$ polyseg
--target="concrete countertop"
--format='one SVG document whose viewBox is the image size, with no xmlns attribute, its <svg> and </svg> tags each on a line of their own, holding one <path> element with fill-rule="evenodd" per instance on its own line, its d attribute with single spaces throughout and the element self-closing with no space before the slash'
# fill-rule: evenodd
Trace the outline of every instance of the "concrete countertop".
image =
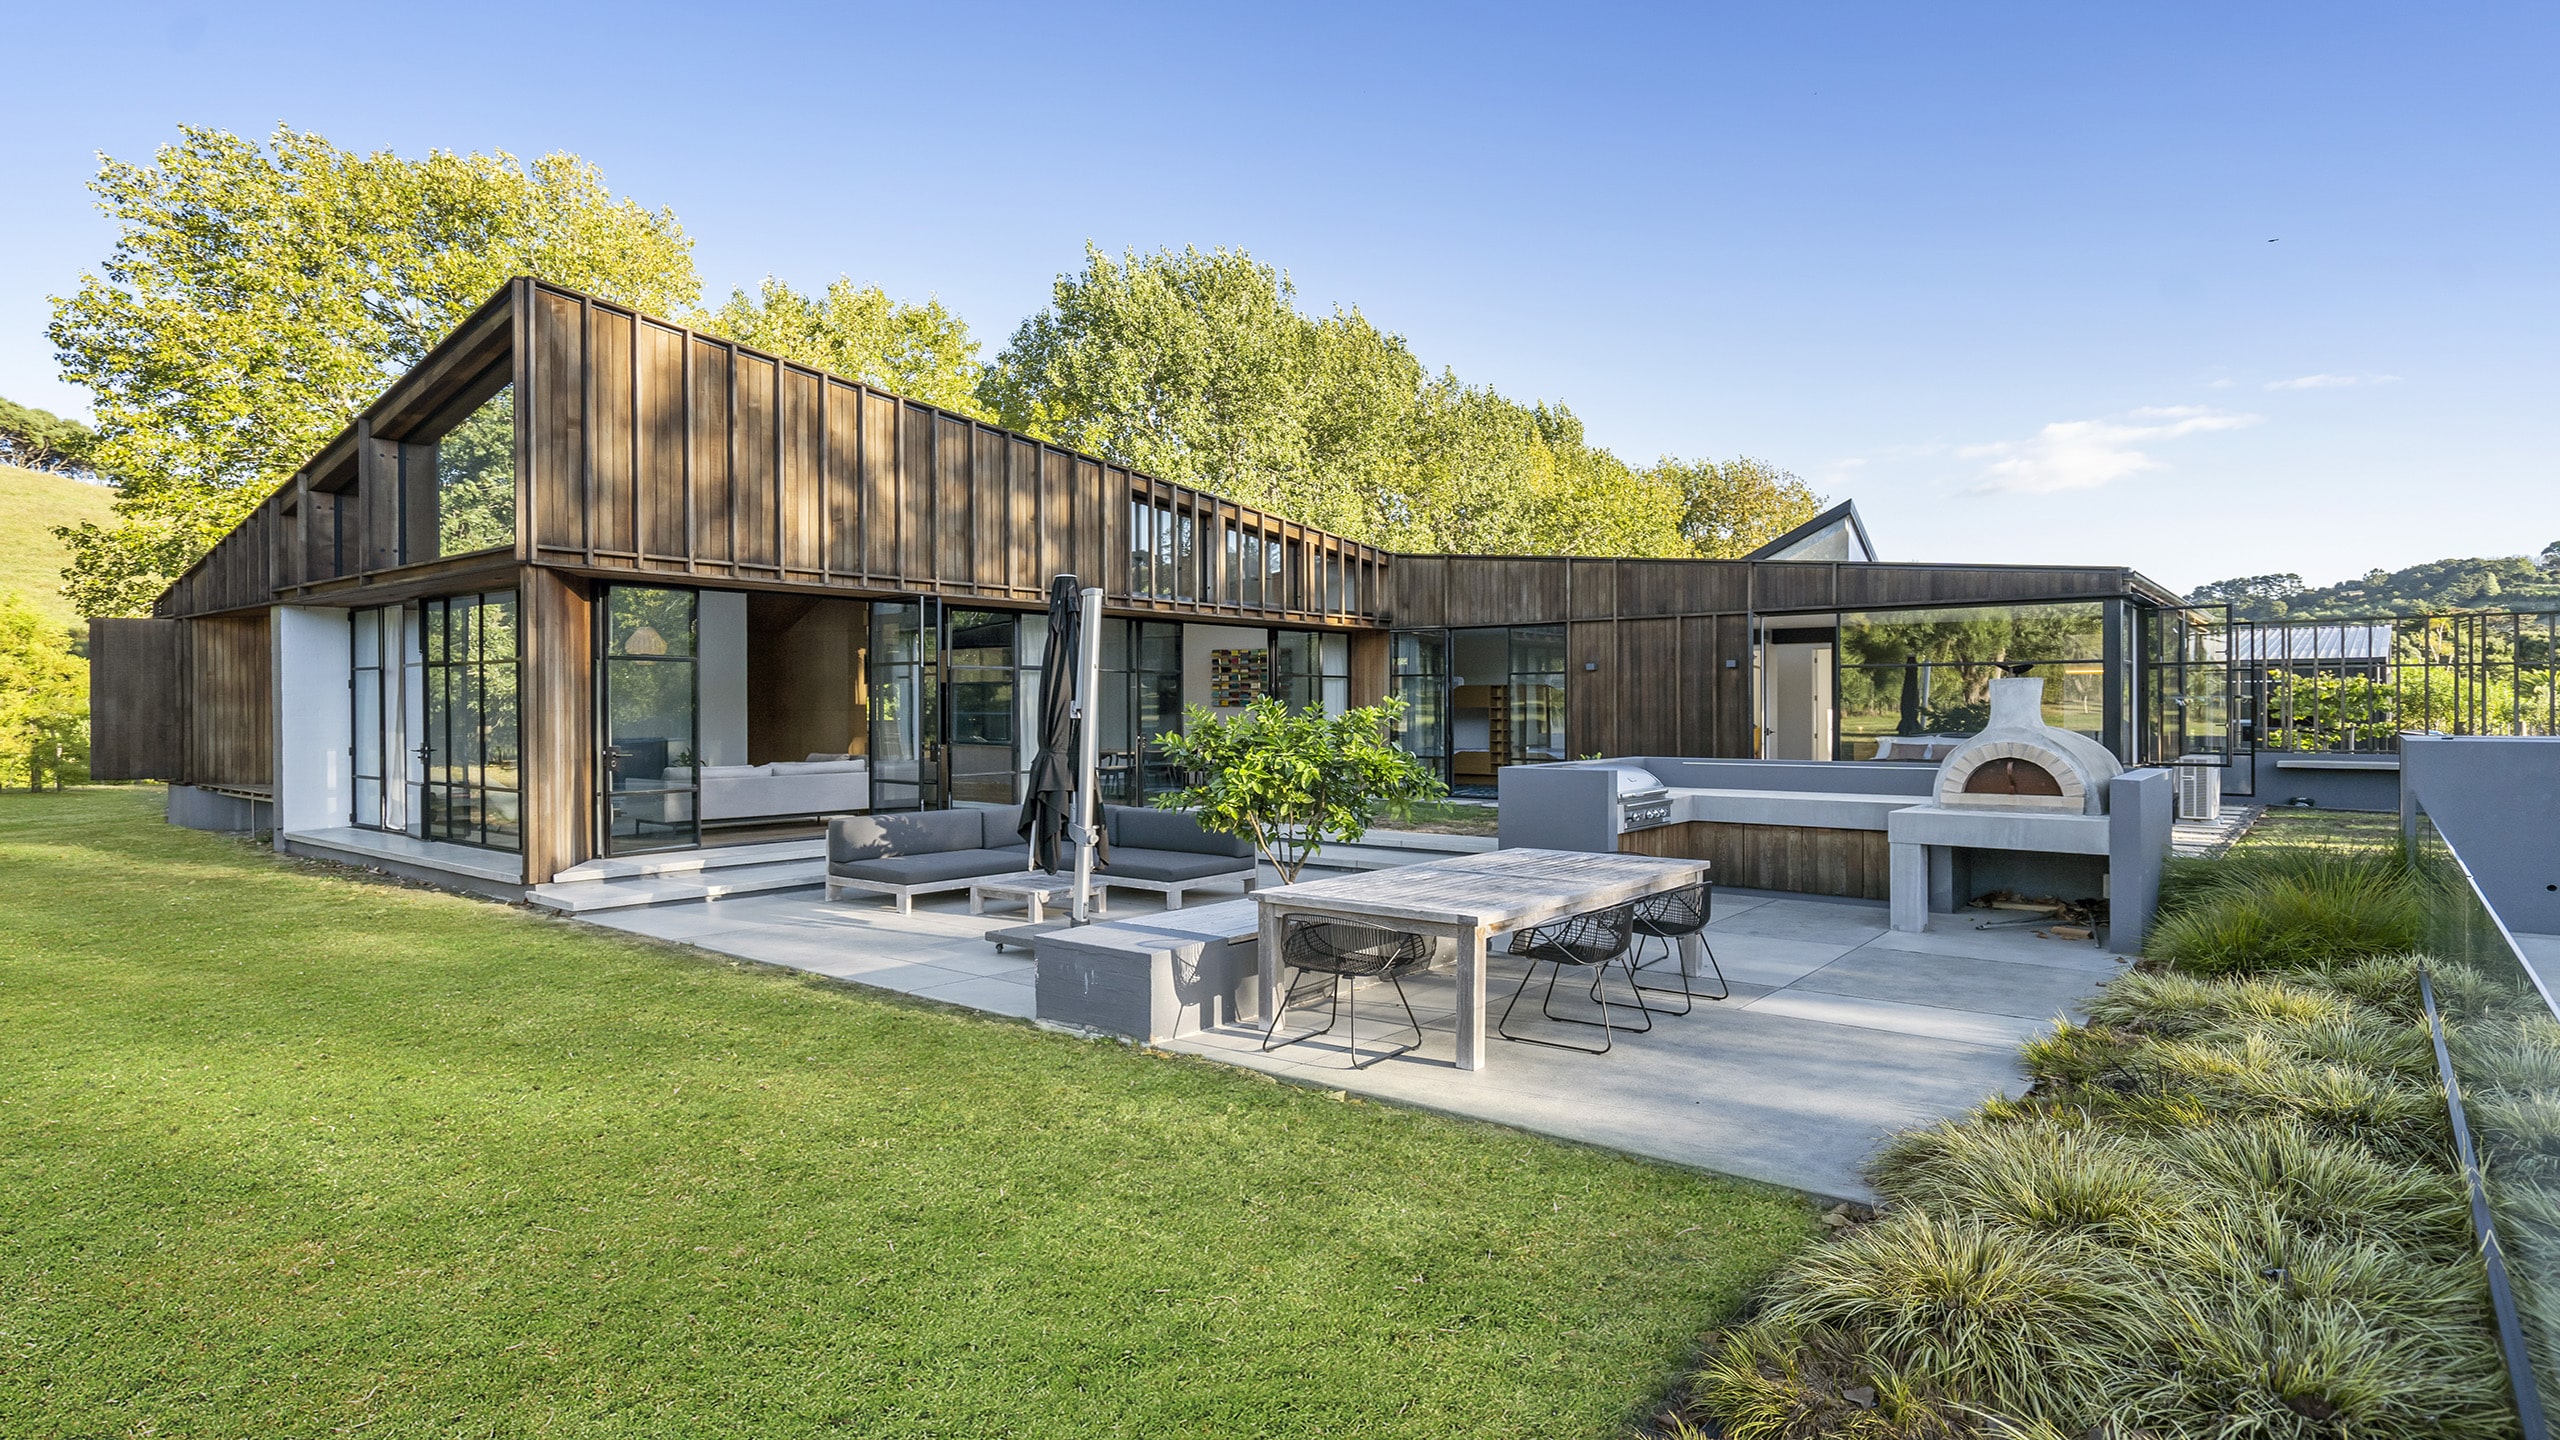
<svg viewBox="0 0 2560 1440">
<path fill-rule="evenodd" d="M 1673 821 L 1885 831 L 1891 812 L 1927 803 L 1925 797 L 1902 794 L 1850 793 L 1816 791 L 1670 787 Z"/>
</svg>

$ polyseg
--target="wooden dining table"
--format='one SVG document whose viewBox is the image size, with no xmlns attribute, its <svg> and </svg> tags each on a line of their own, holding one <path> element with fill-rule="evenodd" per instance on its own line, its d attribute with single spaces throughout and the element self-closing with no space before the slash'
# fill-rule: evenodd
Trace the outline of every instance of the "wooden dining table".
<svg viewBox="0 0 2560 1440">
<path fill-rule="evenodd" d="M 1493 935 L 1631 902 L 1704 881 L 1711 867 L 1708 861 L 1518 847 L 1258 890 L 1261 1018 L 1267 1023 L 1280 996 L 1284 923 L 1291 916 L 1315 917 L 1449 938 L 1456 948 L 1457 1010 L 1456 1068 L 1479 1071 L 1485 1063 L 1488 945 Z M 1681 970 L 1692 977 L 1703 973 L 1704 941 L 1693 934 L 1679 943 Z"/>
</svg>

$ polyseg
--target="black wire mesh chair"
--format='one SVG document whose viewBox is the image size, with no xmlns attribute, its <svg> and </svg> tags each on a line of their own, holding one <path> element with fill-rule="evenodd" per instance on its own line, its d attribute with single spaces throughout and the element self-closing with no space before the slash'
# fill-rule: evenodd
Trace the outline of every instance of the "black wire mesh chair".
<svg viewBox="0 0 2560 1440">
<path fill-rule="evenodd" d="M 1626 967 L 1634 932 L 1633 906 L 1623 905 L 1574 916 L 1513 934 L 1509 952 L 1530 962 L 1495 1028 L 1507 1040 L 1596 1054 L 1609 1053 L 1618 1029 L 1640 1034 L 1651 1030 L 1650 1013 L 1639 990 L 1634 997 L 1642 1024 L 1614 1025 L 1604 987 L 1610 964 Z M 1542 962 L 1552 966 L 1540 1011 L 1550 1021 L 1603 1029 L 1603 1042 L 1595 1047 L 1510 1033 L 1507 1024 Z M 1556 1014 L 1551 1007 L 1557 981 L 1566 967 L 1592 969 L 1590 996 L 1599 1006 L 1599 1020 Z"/>
<path fill-rule="evenodd" d="M 1691 886 L 1647 897 L 1634 905 L 1633 927 L 1638 939 L 1635 953 L 1630 962 L 1630 979 L 1640 995 L 1681 995 L 1681 1010 L 1661 1012 L 1673 1016 L 1689 1014 L 1699 993 L 1692 989 L 1688 972 L 1677 964 L 1678 942 L 1687 936 L 1696 935 L 1718 983 L 1718 992 L 1703 998 L 1720 1001 L 1730 997 L 1729 984 L 1702 932 L 1711 918 L 1712 885 L 1703 881 Z M 1641 972 L 1658 961 L 1644 957 L 1654 940 L 1662 941 L 1663 959 L 1672 960 L 1681 984 L 1676 991 L 1666 986 L 1646 986 L 1642 981 Z"/>
<path fill-rule="evenodd" d="M 1423 1031 L 1401 986 L 1400 976 L 1428 962 L 1432 948 L 1429 938 L 1417 933 L 1293 916 L 1285 919 L 1282 953 L 1283 966 L 1296 972 L 1274 1009 L 1261 1049 L 1267 1052 L 1329 1034 L 1344 1014 L 1343 991 L 1350 991 L 1347 1034 L 1353 1070 L 1418 1049 Z M 1362 979 L 1387 979 L 1405 1013 L 1414 1037 L 1411 1042 L 1362 1060 L 1357 1042 L 1357 985 Z M 1275 1037 L 1288 1008 L 1312 997 L 1319 986 L 1330 992 L 1328 1019 L 1322 1028 L 1279 1041 Z"/>
</svg>

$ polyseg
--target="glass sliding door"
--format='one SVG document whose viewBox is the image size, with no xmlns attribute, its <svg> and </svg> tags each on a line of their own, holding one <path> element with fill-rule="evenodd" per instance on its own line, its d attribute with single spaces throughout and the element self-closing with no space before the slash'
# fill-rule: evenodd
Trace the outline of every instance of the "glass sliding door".
<svg viewBox="0 0 2560 1440">
<path fill-rule="evenodd" d="M 1017 653 L 1019 618 L 1011 612 L 947 610 L 948 788 L 950 800 L 1018 804 L 1022 762 L 1016 728 L 1018 672 Z"/>
<path fill-rule="evenodd" d="M 402 687 L 414 658 L 407 654 L 408 625 L 402 606 L 357 609 L 350 614 L 351 646 L 351 822 L 356 826 L 397 832 L 406 830 L 408 784 L 402 760 L 407 748 L 403 741 L 406 706 Z"/>
<path fill-rule="evenodd" d="M 508 591 L 426 600 L 421 607 L 424 736 L 416 750 L 422 763 L 421 802 L 413 831 L 422 838 L 512 851 L 521 849 L 520 738 L 516 595 Z"/>
<path fill-rule="evenodd" d="M 1391 636 L 1389 695 L 1405 703 L 1390 731 L 1390 741 L 1425 763 L 1445 781 L 1449 774 L 1448 671 L 1446 631 L 1397 631 Z"/>
<path fill-rule="evenodd" d="M 1565 760 L 1566 637 L 1563 625 L 1511 627 L 1509 635 L 1511 742 L 1504 764 L 1548 763 Z"/>
<path fill-rule="evenodd" d="M 871 621 L 869 744 L 873 811 L 899 811 L 942 807 L 939 657 L 939 602 L 930 599 L 873 602 Z"/>
<path fill-rule="evenodd" d="M 1287 630 L 1274 632 L 1272 643 L 1274 693 L 1291 712 L 1339 716 L 1349 709 L 1348 641 L 1344 635 Z"/>
<path fill-rule="evenodd" d="M 616 585 L 608 587 L 598 611 L 599 740 L 599 807 L 605 854 L 620 855 L 697 846 L 700 841 L 697 770 L 699 742 L 698 595 L 690 590 Z"/>
</svg>

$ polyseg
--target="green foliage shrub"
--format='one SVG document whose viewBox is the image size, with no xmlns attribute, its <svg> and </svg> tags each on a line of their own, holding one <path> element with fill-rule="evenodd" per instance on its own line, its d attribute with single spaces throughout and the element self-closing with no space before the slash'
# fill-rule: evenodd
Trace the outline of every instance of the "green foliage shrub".
<svg viewBox="0 0 2560 1440">
<path fill-rule="evenodd" d="M 2147 947 L 2148 954 L 2181 970 L 2203 975 L 2327 968 L 2409 951 L 2419 944 L 2423 897 L 2404 866 L 2394 859 L 2322 857 L 2237 867 L 2227 876 L 2189 885 L 2176 908 L 2158 923 Z"/>
<path fill-rule="evenodd" d="M 2033 1091 L 1891 1141 L 1872 1171 L 1883 1214 L 1783 1270 L 1753 1322 L 1724 1339 L 1691 1391 L 1700 1416 L 1734 1437 L 2169 1437 L 2494 1437 L 2515 1429 L 2432 1051 L 2416 998 L 2417 881 L 2389 860 L 2296 855 L 2190 875 L 2152 964 L 2113 981 L 2087 1014 L 2024 1048 Z M 2517 1154 L 2560 1156 L 2560 1033 L 2503 1036 L 2492 1020 L 2469 1029 L 2476 1062 L 2509 1082 L 2482 1098 L 2480 1124 L 2517 1137 Z M 2510 1014 L 2478 973 L 2425 963 L 2447 1008 Z M 2525 1242 L 2560 1241 L 2560 1203 Z"/>
</svg>

